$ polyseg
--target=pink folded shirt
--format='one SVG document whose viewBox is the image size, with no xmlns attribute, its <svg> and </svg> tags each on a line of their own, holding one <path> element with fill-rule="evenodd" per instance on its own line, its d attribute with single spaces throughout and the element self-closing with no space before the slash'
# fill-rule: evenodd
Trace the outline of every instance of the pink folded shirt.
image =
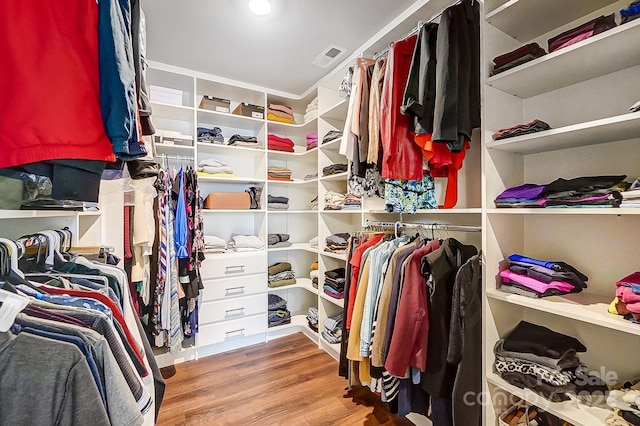
<svg viewBox="0 0 640 426">
<path fill-rule="evenodd" d="M 621 286 L 616 289 L 616 297 L 622 302 L 627 304 L 634 303 L 640 303 L 640 295 L 633 292 L 632 287 L 627 287 Z"/>
<path fill-rule="evenodd" d="M 278 111 L 293 115 L 293 113 L 294 113 L 292 109 L 286 106 L 277 104 L 270 104 L 268 108 L 269 109 Z"/>
<path fill-rule="evenodd" d="M 509 270 L 504 270 L 499 274 L 504 280 L 513 282 L 530 289 L 538 293 L 544 294 L 546 292 L 551 289 L 556 289 L 568 293 L 575 288 L 574 286 L 566 282 L 558 281 L 553 281 L 549 283 L 545 283 L 528 276 L 517 274 Z"/>
</svg>

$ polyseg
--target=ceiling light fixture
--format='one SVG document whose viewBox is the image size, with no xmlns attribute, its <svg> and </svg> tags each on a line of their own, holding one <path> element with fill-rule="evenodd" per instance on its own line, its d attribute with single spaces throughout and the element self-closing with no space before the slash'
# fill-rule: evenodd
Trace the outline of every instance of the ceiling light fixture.
<svg viewBox="0 0 640 426">
<path fill-rule="evenodd" d="M 261 16 L 269 14 L 271 11 L 271 5 L 268 0 L 250 0 L 248 4 L 249 9 L 255 14 Z"/>
</svg>

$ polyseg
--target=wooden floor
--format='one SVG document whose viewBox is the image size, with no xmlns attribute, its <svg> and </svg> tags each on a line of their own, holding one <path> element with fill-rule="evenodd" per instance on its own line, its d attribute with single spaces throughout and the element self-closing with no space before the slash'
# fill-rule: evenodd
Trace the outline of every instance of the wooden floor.
<svg viewBox="0 0 640 426">
<path fill-rule="evenodd" d="M 312 426 L 327 425 L 413 425 L 406 419 L 389 413 L 385 405 L 365 387 L 346 392 L 346 380 L 337 375 L 337 362 L 301 333 L 297 333 L 265 343 L 163 369 L 167 387 L 159 418 L 158 425 L 262 425 Z"/>
</svg>

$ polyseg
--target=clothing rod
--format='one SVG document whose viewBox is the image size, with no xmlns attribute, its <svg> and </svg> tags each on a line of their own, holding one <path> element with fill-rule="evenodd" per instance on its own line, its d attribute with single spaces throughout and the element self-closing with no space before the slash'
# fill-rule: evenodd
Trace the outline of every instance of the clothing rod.
<svg viewBox="0 0 640 426">
<path fill-rule="evenodd" d="M 194 157 L 192 156 L 169 155 L 167 155 L 161 154 L 163 155 L 157 155 L 154 157 L 160 159 L 175 160 L 194 160 Z"/>
<path fill-rule="evenodd" d="M 461 3 L 463 0 L 458 0 L 453 3 L 443 8 L 426 21 L 419 20 L 417 26 L 413 28 L 410 32 L 403 36 L 400 40 L 406 39 L 419 32 L 423 25 L 430 23 L 437 19 L 449 8 Z M 389 51 L 391 44 L 382 50 L 374 53 L 373 58 L 376 60 L 385 55 Z M 471 4 L 472 6 L 475 0 L 471 0 Z"/>
<path fill-rule="evenodd" d="M 401 228 L 435 230 L 440 230 L 456 232 L 481 232 L 482 228 L 480 226 L 466 225 L 454 225 L 434 223 L 415 223 L 393 222 L 367 222 L 366 226 L 392 229 Z"/>
</svg>

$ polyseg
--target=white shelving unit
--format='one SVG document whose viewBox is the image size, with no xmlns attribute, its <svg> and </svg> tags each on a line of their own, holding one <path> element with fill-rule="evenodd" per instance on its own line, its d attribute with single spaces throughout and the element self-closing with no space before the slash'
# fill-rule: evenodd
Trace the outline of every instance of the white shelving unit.
<svg viewBox="0 0 640 426">
<path fill-rule="evenodd" d="M 615 281 L 638 269 L 638 251 L 634 233 L 629 231 L 638 227 L 638 209 L 586 208 L 525 208 L 499 209 L 494 207 L 494 200 L 504 189 L 526 183 L 546 184 L 560 178 L 626 174 L 631 181 L 640 175 L 639 114 L 628 112 L 628 107 L 640 98 L 640 92 L 632 88 L 640 67 L 638 35 L 640 21 L 633 21 L 494 76 L 489 76 L 492 58 L 533 41 L 547 48 L 547 39 L 601 15 L 607 15 L 627 6 L 627 2 L 604 0 L 566 1 L 486 0 L 482 32 L 484 57 L 483 76 L 483 173 L 484 177 L 482 209 L 484 271 L 484 390 L 493 404 L 485 406 L 483 424 L 494 425 L 504 407 L 496 401 L 505 401 L 504 394 L 521 398 L 575 425 L 602 425 L 610 411 L 580 405 L 576 402 L 552 403 L 530 391 L 511 386 L 493 371 L 493 345 L 523 319 L 578 338 L 589 350 L 579 357 L 593 371 L 615 371 L 620 380 L 637 376 L 638 370 L 629 364 L 622 353 L 640 349 L 640 327 L 606 311 L 615 294 Z M 537 258 L 567 261 L 589 277 L 588 286 L 582 293 L 536 299 L 501 292 L 498 273 L 505 267 L 505 259 L 514 252 Z M 553 129 L 534 134 L 494 141 L 490 137 L 496 130 L 538 118 L 549 123 Z M 626 349 L 614 353 L 602 350 L 601 341 L 615 342 Z M 620 55 L 620 46 L 629 46 L 629 55 Z"/>
</svg>

